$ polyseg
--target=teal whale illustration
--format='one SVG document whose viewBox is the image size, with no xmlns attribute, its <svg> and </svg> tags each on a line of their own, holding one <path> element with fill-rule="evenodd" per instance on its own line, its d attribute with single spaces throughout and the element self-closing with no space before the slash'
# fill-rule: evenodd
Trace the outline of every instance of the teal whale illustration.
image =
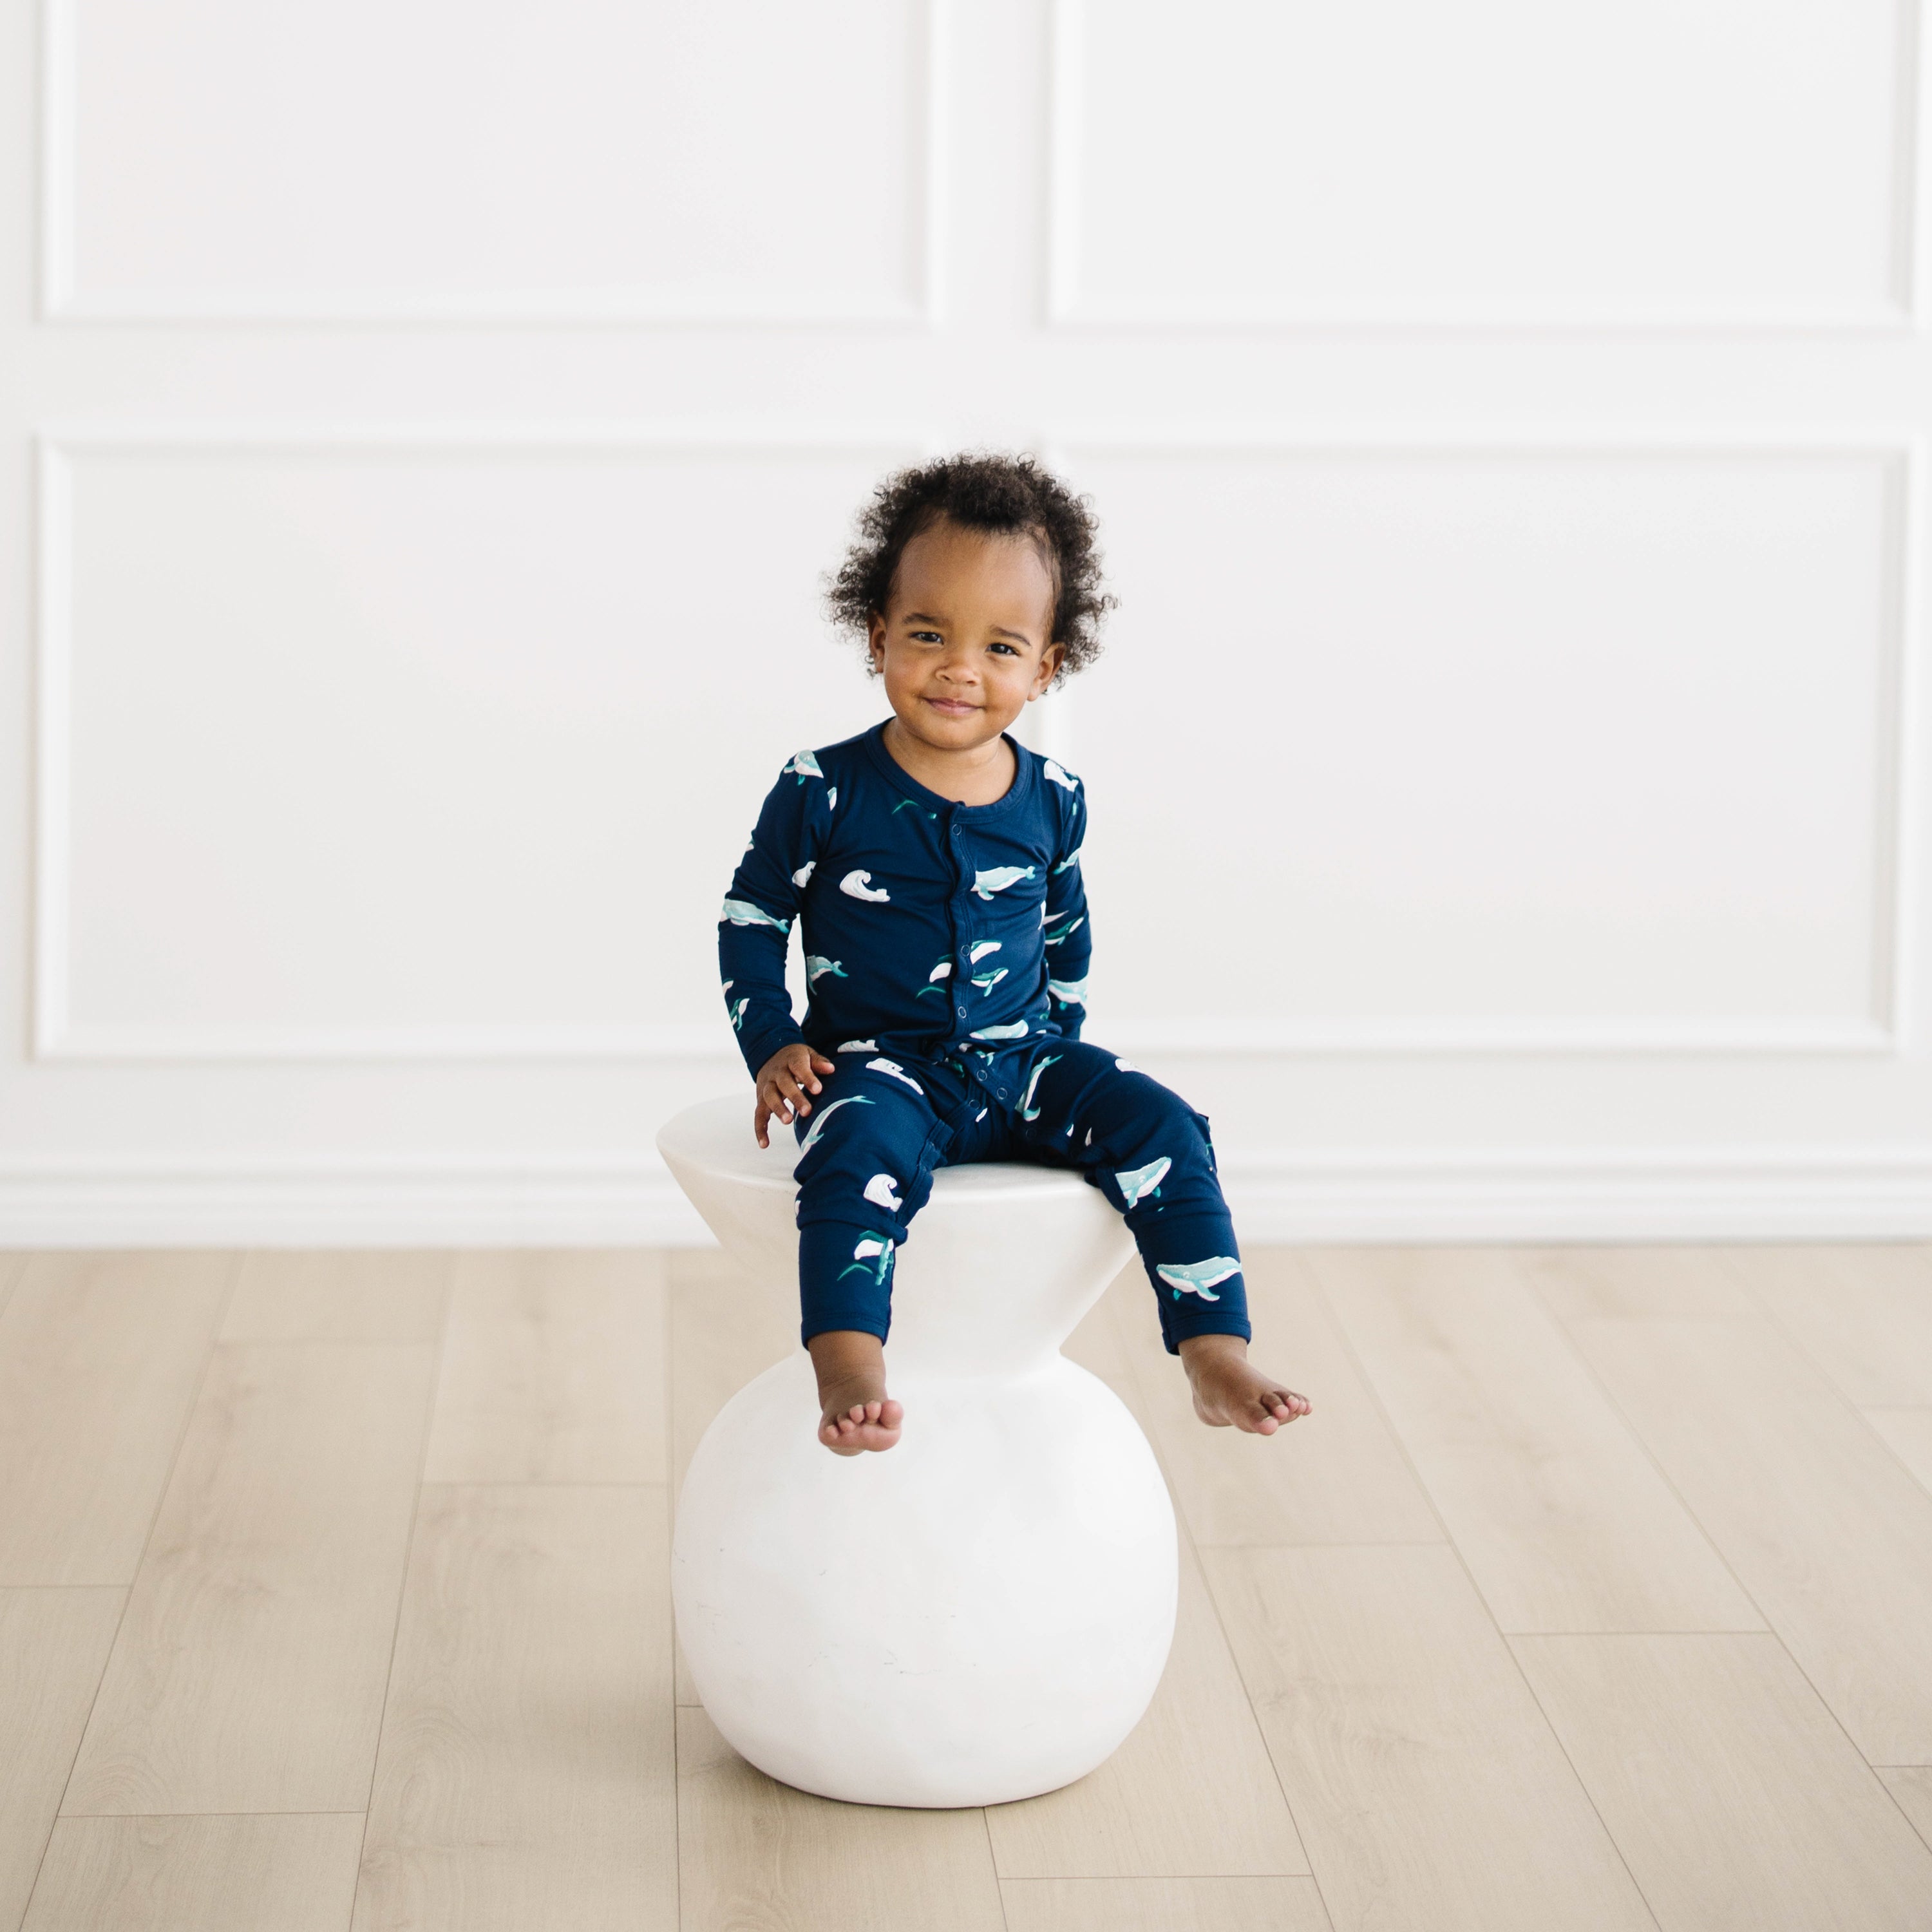
<svg viewBox="0 0 1932 1932">
<path fill-rule="evenodd" d="M 840 1043 L 835 1051 L 839 1053 L 878 1051 L 878 1042 L 872 1040 L 853 1040 Z"/>
<path fill-rule="evenodd" d="M 994 986 L 1008 975 L 1008 969 L 1001 968 L 988 973 L 971 975 L 971 982 L 980 988 L 983 994 L 989 994 Z"/>
<path fill-rule="evenodd" d="M 742 1022 L 750 1002 L 749 996 L 743 996 L 728 1006 L 729 1016 L 734 1030 L 741 1030 Z"/>
<path fill-rule="evenodd" d="M 1080 862 L 1081 853 L 1077 850 L 1064 860 L 1053 866 L 1051 870 L 1055 875 L 1062 873 Z"/>
<path fill-rule="evenodd" d="M 829 788 L 826 802 L 828 811 L 836 808 L 838 798 L 838 788 L 835 786 Z"/>
<path fill-rule="evenodd" d="M 883 1286 L 892 1267 L 894 1253 L 892 1241 L 888 1236 L 863 1238 L 854 1246 L 853 1262 L 841 1270 L 838 1280 L 854 1271 L 871 1274 L 877 1283 Z"/>
<path fill-rule="evenodd" d="M 1084 1006 L 1088 980 L 1084 977 L 1079 980 L 1064 982 L 1049 979 L 1048 984 L 1050 994 L 1062 1004 Z"/>
<path fill-rule="evenodd" d="M 872 874 L 868 870 L 854 870 L 848 873 L 841 880 L 839 890 L 842 893 L 862 901 L 871 902 L 889 902 L 890 892 L 884 888 L 873 888 L 871 884 Z"/>
<path fill-rule="evenodd" d="M 788 935 L 791 922 L 789 918 L 774 917 L 751 902 L 727 898 L 723 903 L 720 922 L 728 921 L 735 925 L 751 926 L 765 926 Z"/>
<path fill-rule="evenodd" d="M 878 1104 L 865 1096 L 848 1096 L 826 1104 L 813 1117 L 810 1129 L 800 1144 L 800 1160 L 810 1152 L 818 1142 L 830 1116 L 841 1107 L 850 1104 Z"/>
<path fill-rule="evenodd" d="M 1078 791 L 1079 780 L 1069 774 L 1054 760 L 1049 758 L 1045 761 L 1043 767 L 1044 776 L 1054 782 L 1071 791 Z"/>
<path fill-rule="evenodd" d="M 1001 950 L 1001 942 L 982 940 L 974 944 L 969 950 L 968 964 L 976 965 L 982 957 L 992 952 Z"/>
<path fill-rule="evenodd" d="M 970 1036 L 976 1040 L 1010 1040 L 1024 1036 L 1028 1032 L 1028 1024 L 1023 1020 L 1007 1024 L 998 1025 L 973 1031 Z"/>
<path fill-rule="evenodd" d="M 1173 1164 L 1168 1157 L 1162 1156 L 1141 1168 L 1115 1172 L 1114 1178 L 1122 1192 L 1125 1208 L 1130 1209 L 1141 1199 L 1155 1193 Z"/>
<path fill-rule="evenodd" d="M 818 978 L 828 974 L 838 977 L 849 977 L 841 962 L 827 959 L 820 956 L 807 956 L 805 962 L 808 986 L 814 984 Z"/>
<path fill-rule="evenodd" d="M 896 1191 L 898 1184 L 893 1175 L 882 1172 L 872 1176 L 863 1190 L 863 1198 L 894 1213 L 902 1210 L 903 1202 Z"/>
<path fill-rule="evenodd" d="M 1183 1292 L 1193 1292 L 1207 1301 L 1217 1301 L 1220 1298 L 1210 1291 L 1216 1286 L 1240 1272 L 1240 1262 L 1234 1257 L 1215 1256 L 1193 1264 L 1156 1264 L 1156 1274 L 1174 1289 L 1174 1298 L 1178 1300 Z"/>
<path fill-rule="evenodd" d="M 1058 932 L 1050 929 L 1054 923 L 1067 920 L 1070 915 L 1064 911 L 1045 923 L 1050 928 L 1045 934 L 1043 943 L 1048 947 L 1055 947 L 1063 944 L 1086 922 L 1084 916 L 1072 917 L 1072 922 L 1064 926 Z"/>
<path fill-rule="evenodd" d="M 918 805 L 916 801 L 908 799 L 901 800 L 892 807 L 889 816 L 895 816 L 898 811 L 904 808 L 926 809 Z M 927 814 L 929 818 L 936 820 L 939 814 L 928 809 Z"/>
<path fill-rule="evenodd" d="M 791 881 L 795 886 L 802 889 L 808 884 L 817 862 L 816 860 L 806 862 L 800 868 L 791 874 Z"/>
<path fill-rule="evenodd" d="M 783 769 L 781 776 L 788 772 L 796 775 L 802 784 L 806 778 L 823 778 L 824 775 L 813 751 L 807 749 L 797 752 Z"/>
<path fill-rule="evenodd" d="M 1041 1075 L 1047 1067 L 1058 1062 L 1064 1056 L 1045 1056 L 1036 1064 L 1022 1100 L 1019 1112 L 1022 1120 L 1030 1121 L 1039 1118 L 1042 1108 L 1033 1104 L 1035 1090 Z"/>
<path fill-rule="evenodd" d="M 878 1071 L 898 1079 L 923 1096 L 925 1090 L 918 1082 L 906 1073 L 900 1064 L 888 1058 L 880 1058 L 866 1062 L 866 1070 Z"/>
<path fill-rule="evenodd" d="M 989 900 L 996 894 L 1013 885 L 1034 878 L 1036 868 L 1030 866 L 1022 868 L 1006 866 L 976 871 L 973 892 L 984 900 Z"/>
</svg>

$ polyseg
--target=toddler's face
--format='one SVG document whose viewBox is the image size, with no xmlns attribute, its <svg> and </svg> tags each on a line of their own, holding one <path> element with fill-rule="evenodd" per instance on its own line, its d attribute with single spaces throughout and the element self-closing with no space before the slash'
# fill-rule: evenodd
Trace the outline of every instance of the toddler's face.
<svg viewBox="0 0 1932 1932">
<path fill-rule="evenodd" d="M 1052 581 L 1034 542 L 1024 535 L 988 535 L 942 520 L 910 541 L 902 556 L 886 610 L 872 619 L 869 645 L 896 718 L 909 734 L 938 751 L 970 751 L 996 738 L 1014 722 L 1028 700 L 1047 689 L 1064 650 L 1048 640 L 1052 618 Z"/>
</svg>

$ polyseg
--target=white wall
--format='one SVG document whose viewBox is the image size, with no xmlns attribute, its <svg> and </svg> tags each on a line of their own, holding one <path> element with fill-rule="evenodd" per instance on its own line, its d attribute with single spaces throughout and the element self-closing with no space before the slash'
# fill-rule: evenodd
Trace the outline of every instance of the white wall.
<svg viewBox="0 0 1932 1932">
<path fill-rule="evenodd" d="M 1105 660 L 1034 723 L 1090 784 L 1098 946 L 1094 1025 L 1207 1110 L 1251 1238 L 1932 1233 L 1932 1072 L 1923 1028 L 1926 310 L 1919 10 L 1913 0 L 1636 0 L 1615 10 L 1376 0 L 1344 8 L 1246 0 L 830 0 L 814 8 L 353 0 L 306 12 L 224 0 L 52 0 L 2 20 L 0 734 L 16 777 L 0 794 L 0 1241 L 666 1240 L 696 1232 L 651 1151 L 656 1126 L 686 1102 L 743 1082 L 715 989 L 715 907 L 764 785 L 789 752 L 869 722 L 881 703 L 815 608 L 854 506 L 883 468 L 961 440 L 1036 446 L 1095 494 L 1122 602 Z"/>
</svg>

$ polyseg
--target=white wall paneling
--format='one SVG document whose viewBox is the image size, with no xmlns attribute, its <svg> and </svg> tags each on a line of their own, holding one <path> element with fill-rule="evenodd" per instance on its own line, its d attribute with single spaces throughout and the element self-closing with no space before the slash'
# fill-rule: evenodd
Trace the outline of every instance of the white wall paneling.
<svg viewBox="0 0 1932 1932">
<path fill-rule="evenodd" d="M 1557 440 L 1213 445 L 1064 441 L 1059 459 L 1106 506 L 1122 596 L 1104 674 L 1076 694 L 1066 748 L 1094 800 L 1088 869 L 1112 937 L 1094 1024 L 1138 1050 L 1180 1052 L 1897 1052 L 1906 967 L 1906 639 L 1916 633 L 1908 560 L 1914 449 L 1883 439 L 1767 439 L 1728 446 L 1577 435 Z"/>
<path fill-rule="evenodd" d="M 1918 0 L 1635 0 L 1611 10 L 1556 9 L 1534 0 L 1445 8 L 1427 0 L 1371 0 L 1340 8 L 1196 0 L 1182 29 L 1162 0 L 1054 0 L 1048 310 L 1056 321 L 1082 323 L 1623 328 L 1904 328 L 1914 308 L 1921 18 Z"/>
<path fill-rule="evenodd" d="M 43 305 L 61 319 L 852 322 L 916 323 L 937 314 L 943 244 L 946 0 L 832 0 L 807 10 L 764 0 L 722 8 L 603 4 L 601 0 L 512 0 L 478 17 L 425 0 L 344 0 L 322 10 L 197 0 L 156 8 L 136 0 L 46 0 L 41 105 Z"/>
<path fill-rule="evenodd" d="M 818 574 L 838 553 L 852 508 L 879 472 L 917 453 L 917 438 L 754 440 L 583 430 L 262 429 L 58 433 L 42 440 L 35 1048 L 47 1058 L 633 1058 L 718 1048 L 715 908 L 778 762 L 766 747 L 859 728 L 874 708 L 813 608 Z M 771 567 L 746 574 L 742 547 L 754 528 Z"/>
</svg>

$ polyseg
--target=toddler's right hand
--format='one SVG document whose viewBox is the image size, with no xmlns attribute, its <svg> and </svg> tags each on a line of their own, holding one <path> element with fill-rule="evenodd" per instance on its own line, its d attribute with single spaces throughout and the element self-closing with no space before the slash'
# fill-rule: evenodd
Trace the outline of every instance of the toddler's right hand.
<svg viewBox="0 0 1932 1932">
<path fill-rule="evenodd" d="M 767 1125 L 774 1117 L 785 1124 L 811 1113 L 811 1103 L 803 1096 L 806 1090 L 814 1094 L 822 1091 L 818 1075 L 836 1071 L 834 1062 L 800 1042 L 776 1052 L 759 1071 L 756 1078 L 757 1100 L 754 1131 L 760 1148 L 769 1147 Z"/>
</svg>

